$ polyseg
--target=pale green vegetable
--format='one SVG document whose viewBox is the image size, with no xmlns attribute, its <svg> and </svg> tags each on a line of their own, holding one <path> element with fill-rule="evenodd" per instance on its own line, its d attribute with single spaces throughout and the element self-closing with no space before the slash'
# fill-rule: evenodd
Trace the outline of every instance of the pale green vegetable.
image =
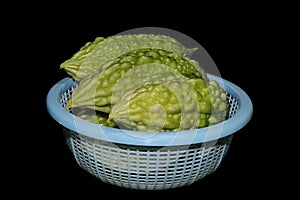
<svg viewBox="0 0 300 200">
<path fill-rule="evenodd" d="M 105 113 L 101 112 L 86 108 L 74 108 L 72 111 L 72 113 L 80 118 L 93 123 L 98 124 L 99 124 L 110 127 L 115 127 L 116 125 L 115 121 L 113 121 L 108 119 L 108 113 Z"/>
<path fill-rule="evenodd" d="M 219 87 L 216 81 L 205 81 L 201 78 L 195 78 L 191 79 L 180 74 L 167 66 L 159 66 L 162 64 L 155 64 L 145 64 L 134 68 L 129 71 L 118 81 L 118 85 L 115 88 L 112 99 L 117 103 L 113 105 L 112 110 L 110 114 L 110 118 L 117 122 L 120 127 L 134 130 L 170 131 L 190 129 L 196 124 L 189 123 L 198 121 L 197 127 L 203 127 L 217 123 L 225 119 L 228 110 L 228 105 L 225 91 Z M 191 108 L 186 115 L 184 105 L 188 105 Z"/>
<path fill-rule="evenodd" d="M 204 81 L 203 79 L 196 78 L 198 79 L 191 79 L 187 81 L 193 86 L 193 90 L 197 93 L 198 103 L 200 115 L 200 118 L 198 127 L 203 127 L 215 124 L 224 120 L 225 120 L 229 110 L 229 106 L 226 93 L 220 86 L 217 82 L 212 80 L 208 81 Z"/>
<path fill-rule="evenodd" d="M 103 112 L 109 113 L 111 110 L 111 106 L 116 103 L 114 99 L 111 98 L 119 79 L 125 75 L 129 70 L 143 64 L 147 64 L 151 63 L 162 64 L 161 67 L 169 66 L 173 70 L 189 78 L 201 78 L 208 80 L 203 70 L 199 65 L 196 65 L 189 59 L 169 51 L 158 49 L 147 48 L 145 49 L 140 49 L 129 52 L 121 56 L 114 60 L 107 63 L 101 67 L 98 71 L 91 74 L 79 82 L 79 86 L 75 89 L 73 94 L 66 106 L 67 109 L 73 107 L 88 107 Z M 146 70 L 150 72 L 156 71 L 150 67 L 155 65 L 149 65 L 149 69 Z M 126 85 L 130 85 L 131 83 L 126 84 L 117 84 L 123 86 L 123 90 L 126 90 Z M 132 76 L 132 80 L 129 82 L 133 82 L 136 76 Z M 152 77 L 150 73 L 148 77 Z"/>
<path fill-rule="evenodd" d="M 60 65 L 77 81 L 78 86 L 73 92 L 66 105 L 66 109 L 72 109 L 77 116 L 88 121 L 106 126 L 141 131 L 160 131 L 164 132 L 171 131 L 187 130 L 209 126 L 225 120 L 229 111 L 229 105 L 226 93 L 216 81 L 209 80 L 206 73 L 200 66 L 197 61 L 188 58 L 197 48 L 190 49 L 185 47 L 173 38 L 161 35 L 144 34 L 113 36 L 107 38 L 99 37 L 93 42 L 87 43 L 71 58 Z"/>
<path fill-rule="evenodd" d="M 95 49 L 97 49 L 97 46 L 106 38 L 102 37 L 98 37 L 92 42 L 88 42 L 81 47 L 79 51 L 74 54 L 71 58 L 63 62 L 60 66 L 60 68 L 65 70 L 73 79 L 78 80 L 82 77 L 86 76 L 87 72 L 92 70 L 94 67 L 90 65 L 82 66 L 83 62 L 84 64 L 86 60 L 89 56 L 93 54 Z"/>
<path fill-rule="evenodd" d="M 149 34 L 135 34 L 133 35 L 119 35 L 111 36 L 106 38 L 100 37 L 96 38 L 93 42 L 88 42 L 76 53 L 68 60 L 67 60 L 60 65 L 60 68 L 62 68 L 77 81 L 81 80 L 88 75 L 96 71 L 105 63 L 130 51 L 143 48 L 156 48 L 171 51 L 179 55 L 184 56 L 189 56 L 198 48 L 187 48 L 180 43 L 175 39 L 171 37 L 163 35 Z"/>
<path fill-rule="evenodd" d="M 188 78 L 177 72 L 173 68 L 160 64 L 152 63 L 150 64 L 146 64 L 133 68 L 120 79 L 114 91 L 113 98 L 116 103 L 112 107 L 109 118 L 117 123 L 119 127 L 133 130 L 146 131 L 171 131 L 197 128 L 200 120 L 197 95 L 192 86 L 188 81 Z"/>
<path fill-rule="evenodd" d="M 229 111 L 229 103 L 227 100 L 227 96 L 225 92 L 219 85 L 217 82 L 212 80 L 208 82 L 208 87 L 210 92 L 211 106 L 211 115 L 209 119 L 209 125 L 215 124 L 225 120 Z"/>
</svg>

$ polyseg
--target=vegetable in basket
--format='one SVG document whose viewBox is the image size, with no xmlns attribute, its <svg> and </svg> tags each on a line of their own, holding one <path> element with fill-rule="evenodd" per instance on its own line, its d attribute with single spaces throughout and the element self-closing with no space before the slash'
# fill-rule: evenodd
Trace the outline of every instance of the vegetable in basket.
<svg viewBox="0 0 300 200">
<path fill-rule="evenodd" d="M 192 85 L 188 82 L 188 78 L 179 73 L 172 68 L 162 64 L 151 63 L 135 67 L 125 74 L 119 81 L 114 91 L 112 99 L 118 99 L 112 107 L 109 118 L 117 122 L 117 123 L 121 128 L 142 131 L 163 131 L 174 130 L 193 129 L 198 127 L 200 111 L 199 110 L 196 91 L 192 90 Z M 133 82 L 131 77 L 135 77 Z M 124 89 L 124 85 L 128 86 Z"/>
<path fill-rule="evenodd" d="M 225 92 L 217 82 L 208 79 L 206 73 L 200 66 L 198 62 L 187 57 L 197 48 L 187 48 L 174 39 L 166 36 L 149 34 L 140 34 L 136 35 L 113 36 L 106 39 L 99 37 L 93 43 L 88 43 L 77 52 L 72 58 L 61 65 L 78 83 L 78 87 L 73 92 L 67 104 L 65 109 L 82 110 L 74 114 L 86 120 L 107 126 L 133 130 L 148 131 L 171 131 L 188 130 L 208 126 L 225 120 L 229 106 Z"/>
<path fill-rule="evenodd" d="M 113 60 L 109 61 L 102 65 L 100 69 L 81 80 L 79 86 L 74 92 L 70 100 L 65 108 L 86 106 L 96 110 L 108 113 L 111 111 L 111 105 L 116 104 L 116 98 L 111 99 L 113 91 L 117 85 L 121 85 L 118 82 L 120 78 L 124 75 L 131 69 L 143 64 L 152 63 L 163 64 L 172 68 L 185 76 L 193 78 L 197 77 L 208 80 L 205 73 L 195 61 L 193 62 L 189 59 L 181 56 L 172 52 L 159 49 L 154 49 L 149 48 L 145 49 L 140 49 L 129 52 Z M 121 86 L 128 87 L 135 81 L 136 76 L 132 76 L 129 82 Z M 151 69 L 150 64 L 148 71 L 154 71 L 157 69 Z"/>
<path fill-rule="evenodd" d="M 160 49 L 168 50 L 180 55 L 184 56 L 188 56 L 192 54 L 197 48 L 187 48 L 173 38 L 164 35 L 144 34 L 137 34 L 135 35 L 121 35 L 111 36 L 106 38 L 102 37 L 98 37 L 92 42 L 88 42 L 76 53 L 72 57 L 61 64 L 59 68 L 63 68 L 74 80 L 80 80 L 89 74 L 95 71 L 100 68 L 103 64 L 112 59 L 120 56 L 123 54 L 136 49 L 153 47 Z"/>
</svg>

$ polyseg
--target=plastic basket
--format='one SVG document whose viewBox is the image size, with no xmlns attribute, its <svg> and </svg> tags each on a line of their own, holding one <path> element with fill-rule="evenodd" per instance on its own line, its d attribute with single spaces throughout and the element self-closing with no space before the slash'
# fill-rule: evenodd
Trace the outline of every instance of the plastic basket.
<svg viewBox="0 0 300 200">
<path fill-rule="evenodd" d="M 97 125 L 81 119 L 64 109 L 64 107 L 77 84 L 70 78 L 64 78 L 53 86 L 50 90 L 47 97 L 47 108 L 49 113 L 63 128 L 67 144 L 77 162 L 80 167 L 99 179 L 104 182 L 123 187 L 135 189 L 155 190 L 168 189 L 189 185 L 203 178 L 217 169 L 225 155 L 230 145 L 233 134 L 246 125 L 252 117 L 252 104 L 250 98 L 241 88 L 230 82 L 214 75 L 208 74 L 209 79 L 217 81 L 225 90 L 230 104 L 230 111 L 227 119 L 223 122 L 204 128 L 186 131 L 174 132 L 160 132 L 151 134 L 143 132 L 124 130 Z"/>
</svg>

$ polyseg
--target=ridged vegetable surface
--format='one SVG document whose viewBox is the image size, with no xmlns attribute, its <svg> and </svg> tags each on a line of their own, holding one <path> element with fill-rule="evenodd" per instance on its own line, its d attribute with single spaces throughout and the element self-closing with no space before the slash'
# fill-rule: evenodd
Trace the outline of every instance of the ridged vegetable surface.
<svg viewBox="0 0 300 200">
<path fill-rule="evenodd" d="M 135 34 L 133 35 L 119 35 L 111 36 L 106 38 L 102 37 L 98 37 L 92 42 L 88 42 L 76 53 L 69 59 L 63 62 L 59 67 L 62 68 L 73 78 L 78 81 L 100 68 L 106 62 L 122 55 L 128 52 L 136 49 L 145 48 L 156 48 L 161 49 L 168 50 L 180 55 L 185 56 L 190 56 L 197 48 L 187 48 L 180 43 L 175 39 L 171 37 L 163 35 L 149 34 Z"/>
<path fill-rule="evenodd" d="M 226 93 L 216 81 L 209 80 L 206 73 L 197 62 L 189 57 L 197 48 L 186 48 L 176 40 L 167 36 L 140 34 L 135 35 L 113 36 L 107 38 L 99 37 L 93 42 L 87 43 L 70 59 L 62 63 L 61 67 L 78 82 L 78 86 L 73 92 L 66 106 L 66 110 L 73 110 L 74 114 L 88 121 L 111 127 L 149 132 L 158 131 L 164 132 L 173 131 L 187 130 L 209 126 L 220 122 L 226 119 L 229 107 Z"/>
<path fill-rule="evenodd" d="M 175 71 L 187 77 L 194 78 L 198 77 L 207 80 L 207 77 L 203 70 L 199 65 L 195 65 L 190 59 L 179 55 L 169 51 L 158 49 L 148 48 L 146 49 L 140 49 L 129 52 L 119 57 L 112 61 L 110 61 L 105 64 L 96 72 L 81 80 L 79 85 L 74 92 L 71 99 L 66 106 L 67 108 L 74 107 L 88 107 L 103 112 L 109 113 L 111 110 L 111 105 L 116 104 L 115 99 L 111 98 L 114 90 L 120 78 L 126 74 L 131 69 L 143 64 L 147 64 L 151 63 L 162 64 L 161 67 L 167 66 L 171 67 Z M 150 68 L 154 65 L 149 65 L 148 71 L 156 71 Z M 130 82 L 134 82 L 135 77 L 133 76 Z M 126 87 L 125 83 L 120 86 Z M 130 85 L 131 83 L 126 84 Z"/>
<path fill-rule="evenodd" d="M 193 86 L 188 82 L 188 78 L 179 73 L 172 68 L 163 64 L 150 63 L 138 66 L 131 70 L 119 80 L 113 95 L 113 99 L 116 99 L 109 116 L 111 120 L 115 121 L 119 126 L 127 129 L 145 131 L 158 131 L 181 130 L 197 128 L 199 123 L 199 117 L 200 113 L 198 105 L 197 93 L 193 90 Z M 132 77 L 135 77 L 133 82 Z"/>
</svg>

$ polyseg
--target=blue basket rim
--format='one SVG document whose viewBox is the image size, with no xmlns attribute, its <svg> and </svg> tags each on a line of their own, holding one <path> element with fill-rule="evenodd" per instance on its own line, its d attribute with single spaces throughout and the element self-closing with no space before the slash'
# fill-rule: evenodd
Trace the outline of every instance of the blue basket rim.
<svg viewBox="0 0 300 200">
<path fill-rule="evenodd" d="M 188 145 L 201 143 L 216 140 L 230 135 L 236 132 L 245 126 L 251 119 L 253 111 L 253 106 L 250 98 L 241 88 L 233 83 L 212 74 L 207 74 L 209 79 L 217 81 L 224 90 L 233 96 L 239 102 L 239 109 L 232 117 L 220 123 L 206 127 L 192 130 L 188 130 L 173 132 L 162 132 L 152 133 L 146 132 L 125 130 L 103 126 L 84 120 L 68 112 L 62 107 L 59 99 L 63 93 L 75 83 L 73 79 L 69 77 L 64 78 L 55 84 L 48 92 L 46 100 L 46 105 L 49 115 L 62 126 L 84 136 L 90 137 L 96 139 L 111 142 L 131 145 L 152 146 L 163 146 L 184 145 Z"/>
</svg>

